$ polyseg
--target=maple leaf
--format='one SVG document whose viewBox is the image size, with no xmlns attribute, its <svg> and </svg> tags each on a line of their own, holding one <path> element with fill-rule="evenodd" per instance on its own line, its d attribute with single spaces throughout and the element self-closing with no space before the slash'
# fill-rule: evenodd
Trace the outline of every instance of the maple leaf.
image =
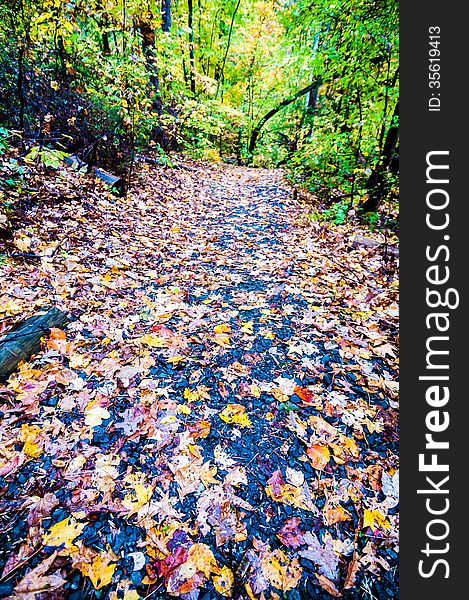
<svg viewBox="0 0 469 600">
<path fill-rule="evenodd" d="M 262 560 L 262 567 L 266 578 L 273 586 L 285 592 L 296 587 L 301 577 L 302 569 L 297 558 L 295 558 L 290 562 L 288 558 L 280 548 L 272 552 L 265 555 Z"/>
<path fill-rule="evenodd" d="M 240 331 L 249 335 L 253 335 L 254 334 L 253 330 L 254 322 L 252 321 L 247 321 L 249 322 L 245 322 L 240 329 Z"/>
<path fill-rule="evenodd" d="M 153 487 L 150 485 L 146 486 L 141 483 L 137 482 L 129 493 L 126 494 L 122 501 L 124 508 L 128 510 L 127 518 L 136 513 L 149 502 L 153 494 Z"/>
<path fill-rule="evenodd" d="M 227 423 L 233 423 L 238 425 L 243 428 L 251 426 L 251 422 L 249 418 L 245 413 L 245 407 L 241 405 L 237 404 L 228 404 L 218 415 L 221 419 Z"/>
<path fill-rule="evenodd" d="M 304 541 L 308 546 L 307 550 L 303 550 L 299 554 L 303 557 L 316 563 L 321 573 L 332 580 L 336 578 L 339 560 L 338 556 L 334 551 L 333 542 L 331 537 L 327 537 L 324 544 L 321 544 L 316 535 L 312 532 L 306 532 L 304 535 Z"/>
<path fill-rule="evenodd" d="M 66 342 L 66 334 L 63 330 L 56 328 L 51 328 L 48 336 L 46 339 L 46 346 L 51 349 L 58 351 L 61 355 L 68 355 L 72 348 L 72 344 Z"/>
<path fill-rule="evenodd" d="M 86 526 L 86 523 L 73 521 L 72 517 L 68 517 L 53 525 L 47 533 L 43 537 L 43 542 L 44 546 L 48 546 L 60 548 L 59 555 L 69 555 L 78 549 L 73 542 L 82 532 Z"/>
<path fill-rule="evenodd" d="M 160 337 L 159 335 L 150 333 L 143 336 L 138 339 L 137 342 L 149 346 L 153 348 L 160 348 L 164 347 L 166 343 L 164 338 Z"/>
<path fill-rule="evenodd" d="M 92 564 L 87 565 L 86 573 L 90 579 L 95 589 L 97 590 L 107 585 L 111 582 L 117 565 L 110 562 L 118 559 L 113 554 L 100 554 L 94 557 Z"/>
<path fill-rule="evenodd" d="M 313 444 L 307 448 L 307 454 L 313 467 L 314 468 L 320 471 L 324 470 L 330 459 L 330 452 L 327 446 L 325 446 L 318 444 Z"/>
<path fill-rule="evenodd" d="M 318 400 L 318 396 L 311 391 L 305 388 L 302 388 L 298 386 L 297 385 L 294 389 L 294 393 L 306 404 L 310 404 L 314 405 L 317 404 Z"/>
<path fill-rule="evenodd" d="M 362 528 L 370 527 L 373 531 L 374 530 L 379 527 L 386 528 L 392 527 L 387 519 L 379 510 L 375 510 L 371 511 L 367 509 L 364 509 L 364 512 Z"/>
</svg>

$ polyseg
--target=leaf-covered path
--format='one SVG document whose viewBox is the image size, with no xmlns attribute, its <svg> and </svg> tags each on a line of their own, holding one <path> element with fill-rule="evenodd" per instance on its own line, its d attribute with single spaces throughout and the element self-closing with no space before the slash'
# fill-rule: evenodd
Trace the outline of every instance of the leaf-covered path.
<svg viewBox="0 0 469 600">
<path fill-rule="evenodd" d="M 84 182 L 69 174 L 49 193 L 56 200 L 30 214 L 31 224 L 17 234 L 17 247 L 40 257 L 35 261 L 6 262 L 2 267 L 1 312 L 5 325 L 52 302 L 75 316 L 65 333 L 53 329 L 43 351 L 9 380 L 1 390 L 0 487 L 3 517 L 0 598 L 61 598 L 215 598 L 388 598 L 397 596 L 397 480 L 396 283 L 383 275 L 382 255 L 375 248 L 353 249 L 349 230 L 311 224 L 277 171 L 194 164 L 177 169 L 139 167 L 133 193 L 123 200 L 100 189 L 88 189 L 85 201 L 79 197 Z"/>
</svg>

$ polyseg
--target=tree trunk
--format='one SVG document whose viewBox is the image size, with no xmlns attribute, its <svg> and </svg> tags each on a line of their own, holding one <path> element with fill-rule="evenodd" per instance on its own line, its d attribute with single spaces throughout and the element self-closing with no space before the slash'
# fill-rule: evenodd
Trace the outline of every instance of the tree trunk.
<svg viewBox="0 0 469 600">
<path fill-rule="evenodd" d="M 23 88 L 24 72 L 24 56 L 25 50 L 22 41 L 20 46 L 18 54 L 18 63 L 17 86 L 17 91 L 19 102 L 19 128 L 21 135 L 23 141 L 24 138 L 24 125 L 25 103 L 24 92 Z"/>
<path fill-rule="evenodd" d="M 153 90 L 153 107 L 157 114 L 161 116 L 162 110 L 162 105 L 159 81 L 158 70 L 155 60 L 155 33 L 150 23 L 140 18 L 136 23 L 142 37 L 142 50 L 146 60 Z"/>
<path fill-rule="evenodd" d="M 220 75 L 217 82 L 217 88 L 215 98 L 217 98 L 219 93 L 220 85 L 224 83 L 224 71 L 228 54 L 230 48 L 233 29 L 235 18 L 240 5 L 240 0 L 238 1 L 234 9 L 233 14 L 231 20 L 228 38 L 226 51 L 225 52 L 220 71 Z"/>
<path fill-rule="evenodd" d="M 387 132 L 384 144 L 379 161 L 370 175 L 367 182 L 366 186 L 369 191 L 368 199 L 361 205 L 360 210 L 364 212 L 374 212 L 378 209 L 381 199 L 387 194 L 386 183 L 386 172 L 392 164 L 394 154 L 398 139 L 399 129 L 395 119 L 399 114 L 399 103 L 397 103 L 394 110 L 391 125 Z"/>
<path fill-rule="evenodd" d="M 253 130 L 250 139 L 248 150 L 249 154 L 252 154 L 254 150 L 261 131 L 266 122 L 282 109 L 292 103 L 299 98 L 314 89 L 318 82 L 314 82 L 297 92 L 292 96 L 284 100 L 274 108 L 270 110 L 267 114 L 262 117 Z"/>
<path fill-rule="evenodd" d="M 161 11 L 162 19 L 162 23 L 161 27 L 163 32 L 170 32 L 171 28 L 171 0 L 162 0 L 162 6 Z"/>
<path fill-rule="evenodd" d="M 194 42 L 193 19 L 193 0 L 188 0 L 188 17 L 189 39 L 189 59 L 190 65 L 189 69 L 190 83 L 190 88 L 191 92 L 195 95 L 196 94 L 195 75 L 195 63 Z"/>
<path fill-rule="evenodd" d="M 21 361 L 27 361 L 36 353 L 40 350 L 41 344 L 41 338 L 48 333 L 51 327 L 62 327 L 71 320 L 68 315 L 56 308 L 51 308 L 45 313 L 37 314 L 32 317 L 13 327 L 0 341 L 0 380 L 4 380 L 13 373 Z"/>
</svg>

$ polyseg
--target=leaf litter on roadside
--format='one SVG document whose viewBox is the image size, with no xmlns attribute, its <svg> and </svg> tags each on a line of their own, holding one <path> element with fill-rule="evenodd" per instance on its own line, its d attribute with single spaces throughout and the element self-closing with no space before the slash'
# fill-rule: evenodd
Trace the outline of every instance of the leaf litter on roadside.
<svg viewBox="0 0 469 600">
<path fill-rule="evenodd" d="M 54 330 L 44 339 L 43 350 L 24 365 L 1 387 L 0 487 L 4 520 L 1 593 L 20 599 L 72 597 L 73 590 L 93 589 L 109 600 L 178 597 L 195 600 L 204 589 L 208 597 L 278 599 L 297 590 L 301 597 L 359 597 L 360 580 L 371 581 L 376 593 L 395 594 L 398 545 L 397 370 L 397 282 L 380 274 L 381 258 L 374 249 L 352 248 L 349 226 L 311 225 L 277 172 L 193 163 L 190 169 L 166 169 L 140 165 L 134 190 L 123 200 L 96 186 L 84 202 L 74 199 L 81 181 L 76 173 L 56 183 L 63 201 L 46 203 L 17 236 L 18 248 L 28 239 L 28 250 L 42 257 L 39 262 L 2 264 L 0 317 L 12 322 L 52 302 L 75 318 L 65 331 Z"/>
</svg>

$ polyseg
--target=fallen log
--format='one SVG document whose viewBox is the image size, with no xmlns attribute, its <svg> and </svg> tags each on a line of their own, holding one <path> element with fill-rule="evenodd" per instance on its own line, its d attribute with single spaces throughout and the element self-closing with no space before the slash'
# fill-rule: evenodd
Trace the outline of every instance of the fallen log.
<svg viewBox="0 0 469 600">
<path fill-rule="evenodd" d="M 49 332 L 52 327 L 60 328 L 70 321 L 70 317 L 62 311 L 54 307 L 52 307 L 41 313 L 36 314 L 12 327 L 7 333 L 0 337 L 0 380 L 4 380 L 13 373 L 21 361 L 28 361 L 32 355 L 38 352 L 41 346 L 41 338 L 45 336 Z"/>
<path fill-rule="evenodd" d="M 125 182 L 123 178 L 112 174 L 100 168 L 94 168 L 93 171 L 95 176 L 102 180 L 113 190 L 120 195 L 124 195 L 125 191 Z M 64 161 L 73 168 L 77 170 L 86 169 L 86 172 L 90 170 L 89 165 L 73 154 L 64 158 Z"/>
</svg>

